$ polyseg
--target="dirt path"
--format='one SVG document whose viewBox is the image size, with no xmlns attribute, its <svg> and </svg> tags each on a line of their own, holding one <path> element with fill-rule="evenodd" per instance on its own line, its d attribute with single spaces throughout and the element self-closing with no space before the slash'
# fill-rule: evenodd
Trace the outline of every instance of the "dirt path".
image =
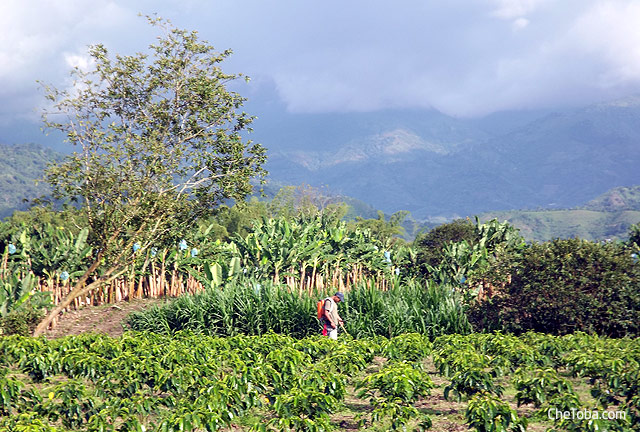
<svg viewBox="0 0 640 432">
<path fill-rule="evenodd" d="M 158 305 L 168 301 L 165 299 L 159 299 L 140 299 L 99 306 L 87 307 L 74 311 L 67 312 L 59 318 L 58 323 L 55 328 L 49 330 L 45 333 L 48 338 L 57 338 L 69 335 L 75 335 L 88 332 L 103 333 L 113 337 L 117 337 L 123 334 L 125 321 L 128 314 L 132 312 L 148 308 L 154 305 Z"/>
</svg>

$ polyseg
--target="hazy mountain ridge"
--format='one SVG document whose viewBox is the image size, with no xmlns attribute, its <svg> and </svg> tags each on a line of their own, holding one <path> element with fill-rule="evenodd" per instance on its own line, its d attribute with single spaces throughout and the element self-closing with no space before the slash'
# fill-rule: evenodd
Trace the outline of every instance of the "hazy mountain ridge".
<svg viewBox="0 0 640 432">
<path fill-rule="evenodd" d="M 408 110 L 367 113 L 325 114 L 289 114 L 275 110 L 255 123 L 252 139 L 268 147 L 268 168 L 271 178 L 280 184 L 321 186 L 339 196 L 352 197 L 388 214 L 408 209 L 416 220 L 431 223 L 490 212 L 505 215 L 512 209 L 524 209 L 533 227 L 541 232 L 540 236 L 578 235 L 582 222 L 569 220 L 577 215 L 586 223 L 607 226 L 600 235 L 620 234 L 631 223 L 637 223 L 635 212 L 640 210 L 640 202 L 635 200 L 637 189 L 629 187 L 640 183 L 640 96 L 627 99 L 559 112 L 516 112 L 496 113 L 484 119 L 463 119 L 453 118 L 433 110 Z M 46 162 L 59 156 L 50 150 L 34 145 L 0 146 L 5 157 L 0 162 L 0 215 L 6 217 L 14 208 L 23 208 L 22 199 L 41 195 L 41 189 L 36 189 L 32 179 L 41 177 Z M 546 221 L 533 223 L 539 210 L 544 210 Z M 568 221 L 558 230 L 547 228 L 557 223 L 556 219 Z M 603 219 L 601 213 L 616 213 L 617 220 Z M 551 209 L 564 209 L 565 215 L 550 213 Z M 580 205 L 582 213 L 573 213 Z"/>
<path fill-rule="evenodd" d="M 640 186 L 634 186 L 632 187 L 621 187 L 615 188 L 597 197 L 585 204 L 582 208 L 588 210 L 613 212 L 618 211 L 640 211 Z"/>
<path fill-rule="evenodd" d="M 640 184 L 640 102 L 635 98 L 555 113 L 537 113 L 528 118 L 526 114 L 494 114 L 484 124 L 481 119 L 469 120 L 452 118 L 430 110 L 389 113 L 386 118 L 379 113 L 344 114 L 341 118 L 321 116 L 310 130 L 324 129 L 331 131 L 331 140 L 322 144 L 321 137 L 279 144 L 283 141 L 266 133 L 262 139 L 272 156 L 268 165 L 272 177 L 290 183 L 307 183 L 318 186 L 326 185 L 336 192 L 363 200 L 389 213 L 402 209 L 410 210 L 417 219 L 464 216 L 494 210 L 537 208 L 569 208 L 577 206 L 614 187 Z M 282 123 L 289 132 L 282 132 L 282 137 L 300 134 L 298 116 L 290 113 Z M 514 125 L 512 129 L 498 127 L 501 118 Z M 308 126 L 314 122 L 305 114 L 303 123 Z M 337 130 L 345 132 L 342 141 Z M 306 145 L 315 139 L 313 149 Z M 341 127 L 334 127 L 331 121 L 336 121 Z"/>
</svg>

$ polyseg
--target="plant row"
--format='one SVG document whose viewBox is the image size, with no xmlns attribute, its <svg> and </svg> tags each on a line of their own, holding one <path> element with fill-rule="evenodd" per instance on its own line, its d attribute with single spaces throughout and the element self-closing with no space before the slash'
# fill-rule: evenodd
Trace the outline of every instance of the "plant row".
<svg viewBox="0 0 640 432">
<path fill-rule="evenodd" d="M 347 337 L 338 341 L 317 337 L 299 339 L 274 334 L 220 338 L 181 332 L 171 337 L 147 333 L 128 333 L 118 339 L 97 335 L 73 336 L 51 341 L 13 336 L 0 339 L 0 426 L 3 430 L 164 431 L 214 430 L 227 429 L 327 431 L 337 427 L 332 415 L 344 406 L 345 396 L 354 387 L 357 397 L 369 403 L 355 415 L 359 428 L 427 429 L 434 420 L 427 414 L 429 397 L 437 389 L 426 366 L 430 361 L 446 382 L 442 389 L 444 398 L 467 402 L 466 423 L 476 431 L 526 430 L 529 422 L 545 418 L 551 410 L 565 411 L 614 409 L 625 415 L 617 420 L 561 419 L 552 422 L 552 430 L 583 431 L 609 430 L 616 431 L 636 430 L 640 425 L 638 386 L 640 343 L 637 339 L 607 339 L 582 334 L 560 337 L 531 333 L 518 337 L 499 334 L 445 335 L 432 341 L 419 334 L 403 334 L 390 339 L 379 337 L 356 340 Z M 504 398 L 504 385 L 515 387 L 517 404 L 535 407 L 533 416 L 523 416 Z M 572 389 L 576 379 L 585 381 L 591 388 L 592 398 L 586 400 Z"/>
</svg>

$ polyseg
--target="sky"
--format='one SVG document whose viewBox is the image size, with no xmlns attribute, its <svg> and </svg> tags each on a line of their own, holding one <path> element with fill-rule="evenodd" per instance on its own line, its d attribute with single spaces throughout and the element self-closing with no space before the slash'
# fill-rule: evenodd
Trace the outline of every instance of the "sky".
<svg viewBox="0 0 640 432">
<path fill-rule="evenodd" d="M 432 108 L 457 117 L 477 117 L 500 111 L 578 106 L 640 94 L 640 0 L 623 0 L 327 0 L 319 1 L 287 0 L 1 0 L 0 13 L 0 126 L 17 121 L 37 122 L 44 98 L 37 80 L 59 87 L 68 86 L 71 66 L 88 64 L 87 46 L 102 42 L 112 53 L 129 54 L 145 50 L 158 34 L 139 14 L 157 14 L 182 29 L 195 30 L 220 51 L 231 48 L 234 53 L 223 65 L 225 72 L 246 73 L 253 81 L 238 91 L 249 98 L 272 99 L 292 113 L 317 113 L 415 108 Z"/>
</svg>

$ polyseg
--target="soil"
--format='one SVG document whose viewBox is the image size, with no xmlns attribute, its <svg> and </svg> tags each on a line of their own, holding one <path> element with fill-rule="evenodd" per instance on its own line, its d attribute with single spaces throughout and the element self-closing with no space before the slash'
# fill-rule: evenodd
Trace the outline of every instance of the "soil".
<svg viewBox="0 0 640 432">
<path fill-rule="evenodd" d="M 169 300 L 161 298 L 150 298 L 146 299 L 139 299 L 98 306 L 85 307 L 74 311 L 69 311 L 60 316 L 56 325 L 53 329 L 49 329 L 45 334 L 48 338 L 57 338 L 69 335 L 76 335 L 89 332 L 106 334 L 113 337 L 117 337 L 122 335 L 125 329 L 126 317 L 132 312 L 142 310 L 155 305 L 159 305 Z"/>
</svg>

